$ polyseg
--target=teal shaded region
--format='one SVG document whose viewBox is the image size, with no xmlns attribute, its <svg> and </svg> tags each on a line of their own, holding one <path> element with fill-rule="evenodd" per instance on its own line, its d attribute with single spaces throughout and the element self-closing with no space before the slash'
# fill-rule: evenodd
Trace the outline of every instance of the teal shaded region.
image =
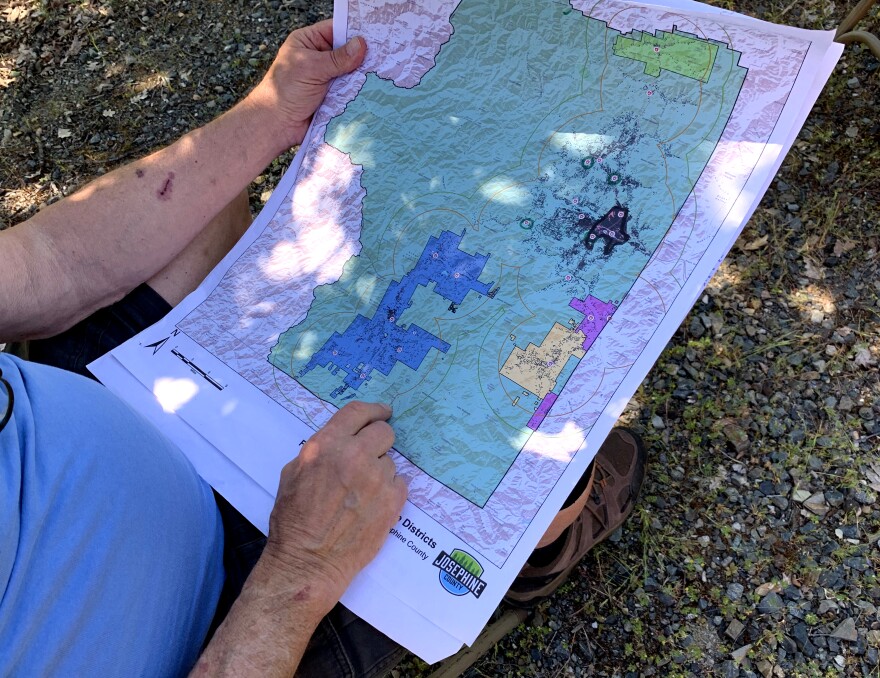
<svg viewBox="0 0 880 678">
<path fill-rule="evenodd" d="M 561 3 L 534 0 L 462 1 L 452 17 L 453 34 L 419 84 L 407 90 L 370 74 L 357 98 L 328 127 L 326 140 L 363 168 L 364 204 L 360 254 L 348 261 L 338 282 L 318 287 L 306 319 L 282 335 L 268 359 L 320 398 L 339 407 L 352 397 L 392 403 L 398 450 L 427 473 L 477 505 L 484 506 L 532 433 L 526 425 L 545 393 L 523 395 L 526 374 L 500 376 L 511 350 L 541 344 L 555 323 L 576 329 L 585 318 L 569 302 L 589 296 L 618 307 L 667 231 L 710 157 L 726 124 L 747 71 L 738 65 L 739 54 L 719 44 L 706 83 L 663 69 L 657 77 L 644 73 L 645 62 L 614 55 L 612 47 L 619 33 Z M 342 388 L 347 372 L 312 361 L 335 333 L 342 335 L 359 317 L 375 318 L 385 294 L 416 268 L 428 242 L 446 232 L 462 235 L 457 248 L 470 256 L 488 256 L 473 287 L 454 304 L 428 279 L 413 287 L 405 313 L 395 321 L 404 329 L 415 325 L 441 342 L 414 361 L 394 363 L 386 375 L 377 369 L 355 390 Z M 587 246 L 590 230 L 617 205 L 625 210 L 625 238 L 604 237 L 600 248 Z M 576 365 L 567 360 L 551 391 L 559 392 Z M 550 409 L 544 425 L 563 415 Z"/>
</svg>

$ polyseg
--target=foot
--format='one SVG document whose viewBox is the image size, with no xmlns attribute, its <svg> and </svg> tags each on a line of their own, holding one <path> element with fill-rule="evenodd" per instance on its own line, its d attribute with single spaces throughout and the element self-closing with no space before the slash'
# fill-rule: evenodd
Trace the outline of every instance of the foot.
<svg viewBox="0 0 880 678">
<path fill-rule="evenodd" d="M 505 597 L 505 602 L 520 607 L 531 607 L 548 598 L 567 578 L 576 565 L 590 549 L 613 533 L 626 519 L 632 511 L 644 478 L 647 455 L 641 441 L 634 432 L 622 428 L 614 428 L 594 458 L 593 482 L 588 484 L 586 501 L 582 510 L 568 529 L 550 545 L 536 550 L 526 563 Z"/>
</svg>

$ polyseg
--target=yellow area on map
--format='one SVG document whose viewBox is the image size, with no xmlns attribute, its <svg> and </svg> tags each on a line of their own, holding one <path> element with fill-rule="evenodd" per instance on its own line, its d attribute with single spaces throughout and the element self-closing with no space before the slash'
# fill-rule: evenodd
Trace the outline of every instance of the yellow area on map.
<svg viewBox="0 0 880 678">
<path fill-rule="evenodd" d="M 586 337 L 581 331 L 555 323 L 544 339 L 540 346 L 529 343 L 525 349 L 515 347 L 505 362 L 501 370 L 501 374 L 535 395 L 542 397 L 552 390 L 569 357 L 580 358 L 584 356 L 583 343 Z"/>
</svg>

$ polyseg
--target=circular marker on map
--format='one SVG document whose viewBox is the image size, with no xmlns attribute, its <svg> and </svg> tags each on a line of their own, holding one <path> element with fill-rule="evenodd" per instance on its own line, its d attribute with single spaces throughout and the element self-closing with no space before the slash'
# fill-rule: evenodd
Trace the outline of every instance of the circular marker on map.
<svg viewBox="0 0 880 678">
<path fill-rule="evenodd" d="M 572 198 L 571 203 L 577 205 L 579 202 L 579 197 L 576 197 Z"/>
<path fill-rule="evenodd" d="M 581 213 L 578 215 L 580 220 L 582 220 L 586 218 L 586 215 L 583 213 Z"/>
<path fill-rule="evenodd" d="M 621 218 L 624 216 L 624 212 L 622 211 L 618 211 L 618 215 L 617 216 Z"/>
<path fill-rule="evenodd" d="M 360 375 L 360 379 L 362 379 L 362 380 L 366 378 L 366 374 L 365 373 L 361 373 Z"/>
<path fill-rule="evenodd" d="M 647 96 L 649 96 L 649 97 L 653 95 L 653 91 L 652 90 L 648 90 L 647 92 Z"/>
<path fill-rule="evenodd" d="M 593 158 L 589 157 L 584 159 L 583 158 L 582 163 L 581 163 L 583 167 L 588 168 L 592 166 L 593 162 Z"/>
<path fill-rule="evenodd" d="M 528 230 L 532 228 L 533 226 L 533 222 L 530 218 L 525 218 L 520 221 L 520 224 L 521 228 Z"/>
<path fill-rule="evenodd" d="M 396 349 L 397 354 L 398 353 L 401 353 L 403 350 L 404 349 L 400 346 L 399 345 Z"/>
<path fill-rule="evenodd" d="M 590 234 L 589 237 L 590 240 L 594 240 L 596 237 L 596 235 L 594 234 Z"/>
<path fill-rule="evenodd" d="M 598 157 L 596 161 L 601 164 L 603 162 L 603 158 L 602 157 Z"/>
<path fill-rule="evenodd" d="M 591 314 L 587 316 L 588 321 L 592 321 L 594 320 L 594 316 Z"/>
<path fill-rule="evenodd" d="M 564 278 L 567 282 L 572 280 L 572 276 L 570 274 L 566 274 Z"/>
<path fill-rule="evenodd" d="M 337 350 L 333 350 L 331 354 L 335 356 L 338 355 L 338 351 Z"/>
<path fill-rule="evenodd" d="M 437 259 L 439 256 L 440 255 L 436 252 L 432 252 L 432 255 L 431 255 L 433 259 Z"/>
<path fill-rule="evenodd" d="M 393 315 L 392 315 L 388 317 L 388 321 L 393 323 L 396 321 L 396 317 Z"/>
<path fill-rule="evenodd" d="M 460 274 L 459 272 L 455 272 L 453 277 L 457 279 L 460 278 Z"/>
<path fill-rule="evenodd" d="M 659 46 L 655 46 L 654 45 L 653 50 L 655 53 L 659 53 L 660 52 L 660 48 Z"/>
<path fill-rule="evenodd" d="M 616 181 L 619 179 L 618 175 L 614 174 L 610 176 L 612 181 Z"/>
<path fill-rule="evenodd" d="M 554 363 L 554 361 L 550 360 L 551 361 L 547 361 L 547 367 L 553 367 Z"/>
</svg>

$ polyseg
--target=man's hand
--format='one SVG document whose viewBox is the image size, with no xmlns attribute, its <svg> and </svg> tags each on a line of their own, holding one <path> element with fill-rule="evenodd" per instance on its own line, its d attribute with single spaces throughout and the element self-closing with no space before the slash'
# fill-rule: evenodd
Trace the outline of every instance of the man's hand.
<svg viewBox="0 0 880 678">
<path fill-rule="evenodd" d="M 307 594 L 324 597 L 330 607 L 337 602 L 356 574 L 373 559 L 396 521 L 406 498 L 407 487 L 397 475 L 394 463 L 386 454 L 394 442 L 394 432 L 386 421 L 391 415 L 391 409 L 385 405 L 353 402 L 340 409 L 322 429 L 304 444 L 298 457 L 283 468 L 275 506 L 270 519 L 269 540 L 263 558 L 278 566 L 280 577 L 285 571 L 308 574 L 318 589 Z"/>
<path fill-rule="evenodd" d="M 301 143 L 314 113 L 323 100 L 330 82 L 336 77 L 352 71 L 362 64 L 366 51 L 366 45 L 364 39 L 356 36 L 343 46 L 333 51 L 332 20 L 328 20 L 292 32 L 281 47 L 276 58 L 266 75 L 248 98 L 276 112 L 278 117 L 280 141 L 287 148 Z"/>
<path fill-rule="evenodd" d="M 406 485 L 395 473 L 395 466 L 387 455 L 395 436 L 386 421 L 391 415 L 390 407 L 354 401 L 341 409 L 303 447 L 298 457 L 284 468 L 270 523 L 268 544 L 227 617 L 194 668 L 191 676 L 292 676 L 320 619 L 333 607 L 356 574 L 375 556 L 398 517 L 406 497 Z"/>
</svg>

